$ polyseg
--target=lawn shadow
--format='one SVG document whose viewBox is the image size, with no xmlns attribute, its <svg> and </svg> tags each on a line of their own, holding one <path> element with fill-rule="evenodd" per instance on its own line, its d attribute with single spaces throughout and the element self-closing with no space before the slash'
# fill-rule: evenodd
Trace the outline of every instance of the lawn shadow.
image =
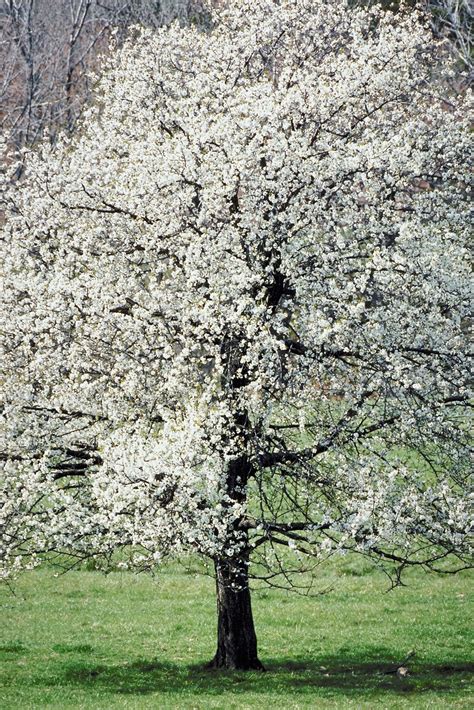
<svg viewBox="0 0 474 710">
<path fill-rule="evenodd" d="M 342 696 L 365 697 L 377 694 L 422 693 L 429 692 L 444 693 L 465 692 L 472 677 L 474 664 L 466 663 L 438 664 L 413 660 L 409 665 L 409 676 L 398 677 L 392 653 L 378 649 L 376 656 L 345 654 L 293 660 L 284 658 L 264 659 L 267 672 L 210 671 L 199 665 L 179 665 L 156 659 L 140 659 L 133 662 L 119 665 L 97 665 L 92 663 L 90 658 L 67 663 L 63 668 L 63 684 L 87 687 L 93 686 L 107 693 L 124 694 L 173 693 L 218 695 L 226 693 L 269 692 L 314 693 L 317 689 L 321 696 L 339 691 Z"/>
</svg>

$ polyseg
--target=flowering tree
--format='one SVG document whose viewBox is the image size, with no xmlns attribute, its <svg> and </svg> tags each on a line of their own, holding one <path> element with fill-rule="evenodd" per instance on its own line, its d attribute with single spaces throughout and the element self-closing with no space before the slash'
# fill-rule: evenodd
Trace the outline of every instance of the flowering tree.
<svg viewBox="0 0 474 710">
<path fill-rule="evenodd" d="M 15 190 L 5 189 L 12 213 L 3 230 L 1 340 L 3 508 L 2 552 L 5 578 L 49 553 L 107 559 L 115 550 L 129 548 L 129 565 L 151 568 L 165 555 L 193 551 L 215 563 L 218 604 L 218 644 L 214 667 L 260 668 L 251 610 L 249 573 L 270 582 L 322 559 L 338 550 L 351 550 L 404 567 L 412 564 L 451 572 L 469 563 L 467 504 L 469 375 L 465 329 L 469 311 L 466 168 L 469 145 L 465 106 L 439 97 L 432 77 L 431 41 L 418 15 L 347 9 L 344 2 L 332 2 L 329 15 L 324 0 L 252 0 L 215 13 L 212 32 L 171 26 L 126 44 L 101 82 L 96 105 L 87 110 L 78 136 L 30 157 L 27 177 Z"/>
<path fill-rule="evenodd" d="M 409 6 L 422 6 L 429 14 L 431 18 L 431 25 L 436 36 L 447 38 L 453 55 L 459 61 L 461 73 L 457 78 L 469 83 L 472 79 L 474 61 L 473 52 L 473 13 L 471 0 L 405 0 L 401 2 L 397 0 L 349 0 L 350 4 L 369 7 L 377 4 L 395 10 L 401 6 L 405 9 Z"/>
</svg>

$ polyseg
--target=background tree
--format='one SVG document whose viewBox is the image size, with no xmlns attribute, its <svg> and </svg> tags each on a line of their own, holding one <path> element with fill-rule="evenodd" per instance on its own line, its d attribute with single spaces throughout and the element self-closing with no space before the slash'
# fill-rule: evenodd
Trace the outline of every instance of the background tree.
<svg viewBox="0 0 474 710">
<path fill-rule="evenodd" d="M 442 36 L 446 36 L 451 39 L 452 45 L 458 57 L 461 61 L 468 71 L 468 77 L 472 82 L 474 67 L 473 44 L 474 17 L 473 10 L 473 6 L 470 0 L 431 0 L 429 5 L 433 19 L 433 26 L 437 34 Z"/>
<path fill-rule="evenodd" d="M 332 2 L 329 16 L 324 0 L 252 0 L 215 13 L 212 32 L 177 27 L 144 32 L 113 58 L 78 136 L 30 157 L 26 179 L 14 190 L 5 187 L 11 214 L 2 234 L 2 303 L 1 340 L 3 503 L 2 549 L 5 578 L 55 552 L 77 563 L 89 557 L 108 559 L 118 549 L 140 570 L 154 567 L 164 555 L 193 551 L 213 561 L 217 580 L 218 642 L 214 667 L 260 668 L 250 602 L 249 575 L 271 583 L 304 584 L 309 566 L 342 549 L 371 556 L 396 576 L 410 564 L 451 573 L 469 564 L 468 465 L 469 366 L 464 325 L 469 312 L 467 170 L 469 139 L 464 98 L 442 99 L 433 82 L 433 42 L 419 15 L 347 9 L 345 2 Z"/>
<path fill-rule="evenodd" d="M 34 144 L 45 135 L 53 143 L 60 129 L 72 130 L 83 105 L 90 96 L 92 88 L 92 71 L 98 67 L 100 55 L 107 51 L 112 33 L 122 42 L 129 25 L 138 24 L 155 28 L 177 19 L 184 23 L 202 20 L 198 2 L 191 0 L 164 0 L 152 2 L 140 0 L 41 0 L 0 0 L 0 95 L 2 131 L 17 149 Z"/>
</svg>

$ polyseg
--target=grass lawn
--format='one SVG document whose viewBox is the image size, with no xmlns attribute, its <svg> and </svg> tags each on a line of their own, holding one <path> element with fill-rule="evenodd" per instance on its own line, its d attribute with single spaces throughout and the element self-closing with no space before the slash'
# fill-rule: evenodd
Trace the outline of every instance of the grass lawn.
<svg viewBox="0 0 474 710">
<path fill-rule="evenodd" d="M 5 588 L 0 590 L 2 609 L 0 706 L 3 710 L 37 708 L 79 708 L 238 709 L 281 710 L 303 708 L 469 708 L 474 706 L 470 674 L 471 666 L 469 597 L 470 579 L 467 573 L 447 578 L 411 573 L 408 587 L 385 593 L 387 580 L 361 563 L 346 558 L 321 569 L 320 589 L 332 587 L 332 592 L 310 599 L 272 590 L 255 593 L 254 606 L 261 659 L 268 673 L 214 672 L 202 670 L 202 664 L 214 654 L 215 612 L 213 580 L 187 572 L 177 565 L 168 567 L 155 579 L 119 571 L 106 577 L 97 572 L 80 571 L 56 578 L 48 568 L 21 577 L 14 596 Z M 416 655 L 407 663 L 411 675 L 403 679 L 390 672 L 413 649 Z"/>
</svg>

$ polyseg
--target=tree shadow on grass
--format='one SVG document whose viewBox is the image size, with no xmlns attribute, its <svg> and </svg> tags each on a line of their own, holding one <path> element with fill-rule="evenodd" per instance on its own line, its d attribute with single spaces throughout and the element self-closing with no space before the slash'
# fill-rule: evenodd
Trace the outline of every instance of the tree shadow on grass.
<svg viewBox="0 0 474 710">
<path fill-rule="evenodd" d="M 338 693 L 343 696 L 365 697 L 376 694 L 397 694 L 434 692 L 439 694 L 465 692 L 474 670 L 474 664 L 465 663 L 439 664 L 413 661 L 409 666 L 410 676 L 401 678 L 396 675 L 393 656 L 389 651 L 382 653 L 378 649 L 377 660 L 362 655 L 358 658 L 353 654 L 294 660 L 283 658 L 265 660 L 267 672 L 209 671 L 200 666 L 177 665 L 154 659 L 141 659 L 134 662 L 120 665 L 96 665 L 87 660 L 66 663 L 62 675 L 64 684 L 99 689 L 106 693 L 127 694 L 170 693 L 219 695 L 226 693 L 285 692 L 301 694 L 318 692 L 321 696 Z"/>
</svg>

